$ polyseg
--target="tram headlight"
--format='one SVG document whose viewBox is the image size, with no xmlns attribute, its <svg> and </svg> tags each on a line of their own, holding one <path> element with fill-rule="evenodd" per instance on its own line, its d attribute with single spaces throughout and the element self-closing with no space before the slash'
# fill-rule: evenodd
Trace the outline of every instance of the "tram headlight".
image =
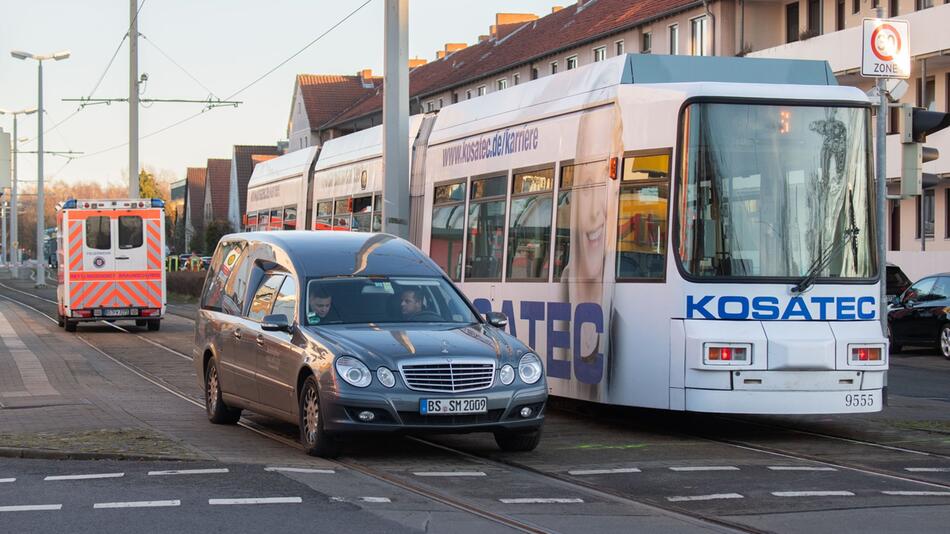
<svg viewBox="0 0 950 534">
<path fill-rule="evenodd" d="M 348 383 L 357 387 L 367 387 L 372 382 L 372 376 L 366 365 L 356 358 L 349 356 L 342 356 L 336 360 L 336 369 L 341 378 Z"/>
<path fill-rule="evenodd" d="M 723 343 L 706 343 L 704 346 L 704 363 L 710 365 L 742 366 L 751 364 L 752 360 L 752 344 Z"/>
<path fill-rule="evenodd" d="M 536 355 L 530 352 L 523 355 L 520 361 L 518 370 L 521 380 L 527 384 L 534 384 L 540 379 L 543 373 L 543 369 L 540 358 Z"/>
</svg>

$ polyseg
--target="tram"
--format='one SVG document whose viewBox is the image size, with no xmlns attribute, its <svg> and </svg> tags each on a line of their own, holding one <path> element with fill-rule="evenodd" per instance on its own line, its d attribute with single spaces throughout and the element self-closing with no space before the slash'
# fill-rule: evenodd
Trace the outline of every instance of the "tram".
<svg viewBox="0 0 950 534">
<path fill-rule="evenodd" d="M 411 237 L 462 288 L 480 312 L 501 311 L 509 317 L 508 331 L 532 346 L 545 361 L 549 388 L 554 395 L 618 405 L 718 413 L 795 414 L 874 412 L 881 410 L 888 366 L 887 341 L 880 330 L 869 101 L 859 89 L 838 86 L 827 63 L 815 61 L 639 55 L 630 54 L 541 79 L 413 117 L 410 187 Z M 312 216 L 295 228 L 371 231 L 378 230 L 382 131 L 379 126 L 326 142 L 313 165 L 307 195 Z"/>
</svg>

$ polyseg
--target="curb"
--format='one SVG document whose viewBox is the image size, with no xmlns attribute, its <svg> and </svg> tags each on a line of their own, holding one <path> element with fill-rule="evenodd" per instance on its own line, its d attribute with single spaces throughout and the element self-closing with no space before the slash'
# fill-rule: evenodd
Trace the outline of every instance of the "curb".
<svg viewBox="0 0 950 534">
<path fill-rule="evenodd" d="M 0 447 L 0 457 L 5 458 L 38 459 L 63 460 L 115 460 L 138 461 L 201 461 L 201 458 L 192 457 L 170 456 L 129 453 L 101 452 L 63 451 L 45 449 L 35 449 L 8 447 Z"/>
</svg>

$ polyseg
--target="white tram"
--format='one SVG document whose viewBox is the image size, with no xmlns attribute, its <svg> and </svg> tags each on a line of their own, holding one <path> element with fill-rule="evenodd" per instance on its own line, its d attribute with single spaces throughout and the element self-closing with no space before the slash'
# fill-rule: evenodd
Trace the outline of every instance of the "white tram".
<svg viewBox="0 0 950 534">
<path fill-rule="evenodd" d="M 509 318 L 509 331 L 533 347 L 544 358 L 551 394 L 613 404 L 703 412 L 794 414 L 880 411 L 887 367 L 887 342 L 880 330 L 869 103 L 861 90 L 838 86 L 826 62 L 640 55 L 627 55 L 527 83 L 413 118 L 410 235 L 463 289 L 480 311 L 503 311 Z M 310 227 L 375 231 L 381 184 L 379 127 L 327 142 L 313 172 Z"/>
</svg>

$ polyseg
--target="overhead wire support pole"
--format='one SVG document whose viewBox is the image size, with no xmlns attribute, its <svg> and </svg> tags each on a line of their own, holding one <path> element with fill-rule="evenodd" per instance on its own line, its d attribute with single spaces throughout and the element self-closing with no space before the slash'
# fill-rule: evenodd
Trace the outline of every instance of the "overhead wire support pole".
<svg viewBox="0 0 950 534">
<path fill-rule="evenodd" d="M 383 219 L 383 232 L 409 239 L 409 191 L 410 187 L 409 150 L 409 98 L 408 65 L 408 0 L 385 0 L 384 31 L 385 48 L 383 106 L 383 162 L 384 174 L 382 215 Z"/>
<path fill-rule="evenodd" d="M 129 78 L 129 198 L 139 198 L 139 137 L 138 124 L 139 98 L 138 61 L 138 47 L 137 0 L 130 0 L 130 10 L 129 49 L 130 53 Z"/>
<path fill-rule="evenodd" d="M 878 261 L 878 268 L 880 280 L 879 305 L 879 315 L 883 337 L 888 337 L 886 286 L 886 226 L 885 221 L 886 211 L 885 207 L 886 197 L 886 116 L 888 112 L 888 101 L 884 78 L 877 78 L 876 82 L 878 91 L 879 103 L 876 125 L 876 169 L 877 223 L 876 227 L 878 235 L 877 243 Z M 884 17 L 883 7 L 878 7 L 876 15 L 879 19 Z"/>
</svg>

